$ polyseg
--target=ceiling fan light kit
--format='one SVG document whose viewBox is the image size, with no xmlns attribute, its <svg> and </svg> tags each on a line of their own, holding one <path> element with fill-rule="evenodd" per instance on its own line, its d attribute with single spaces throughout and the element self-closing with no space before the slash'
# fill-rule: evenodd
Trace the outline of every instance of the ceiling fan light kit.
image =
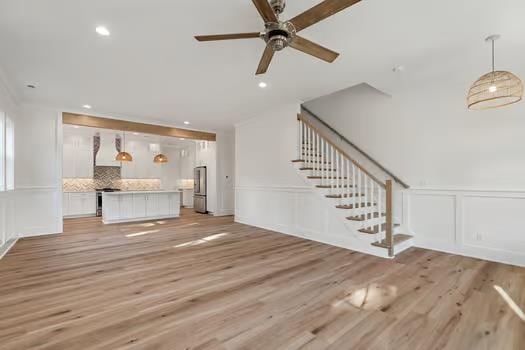
<svg viewBox="0 0 525 350">
<path fill-rule="evenodd" d="M 473 83 L 469 91 L 467 99 L 468 108 L 472 110 L 483 110 L 501 107 L 516 103 L 522 100 L 523 92 L 523 83 L 517 76 L 510 72 L 506 71 L 495 71 L 495 41 L 499 39 L 500 35 L 492 35 L 484 39 L 492 44 L 492 71 L 480 77 L 477 81 Z"/>
<path fill-rule="evenodd" d="M 298 32 L 335 14 L 361 1 L 362 0 L 326 0 L 287 21 L 281 21 L 279 18 L 286 6 L 286 0 L 252 0 L 264 22 L 265 30 L 260 32 L 195 36 L 195 39 L 199 41 L 212 41 L 242 39 L 260 38 L 265 41 L 266 46 L 256 72 L 257 75 L 266 73 L 275 53 L 289 47 L 310 55 L 325 61 L 331 63 L 339 56 L 339 54 L 307 39 L 297 35 Z"/>
</svg>

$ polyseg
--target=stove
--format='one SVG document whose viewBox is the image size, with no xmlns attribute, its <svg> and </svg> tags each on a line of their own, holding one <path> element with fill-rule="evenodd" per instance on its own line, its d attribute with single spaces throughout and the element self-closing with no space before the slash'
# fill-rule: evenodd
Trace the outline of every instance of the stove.
<svg viewBox="0 0 525 350">
<path fill-rule="evenodd" d="M 96 216 L 101 218 L 102 214 L 103 198 L 102 193 L 105 192 L 117 192 L 121 191 L 120 189 L 112 188 L 104 188 L 100 189 L 96 189 Z"/>
</svg>

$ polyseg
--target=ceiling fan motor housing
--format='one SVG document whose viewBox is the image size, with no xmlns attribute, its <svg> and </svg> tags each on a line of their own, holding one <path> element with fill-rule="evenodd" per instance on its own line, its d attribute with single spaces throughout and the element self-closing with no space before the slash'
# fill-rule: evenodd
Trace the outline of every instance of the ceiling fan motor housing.
<svg viewBox="0 0 525 350">
<path fill-rule="evenodd" d="M 277 15 L 281 14 L 284 10 L 286 6 L 286 4 L 285 0 L 271 0 L 270 3 L 271 6 L 274 11 Z"/>
<path fill-rule="evenodd" d="M 263 38 L 267 43 L 267 44 L 271 45 L 274 51 L 280 51 L 288 46 L 295 36 L 296 32 L 294 27 L 291 22 L 282 22 L 276 23 L 270 22 L 266 24 L 266 31 L 263 36 Z"/>
</svg>

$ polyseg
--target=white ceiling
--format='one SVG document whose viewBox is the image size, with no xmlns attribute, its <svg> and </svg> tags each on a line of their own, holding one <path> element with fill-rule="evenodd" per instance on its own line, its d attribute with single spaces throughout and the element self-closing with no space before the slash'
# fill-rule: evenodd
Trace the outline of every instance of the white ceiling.
<svg viewBox="0 0 525 350">
<path fill-rule="evenodd" d="M 334 64 L 325 63 L 291 49 L 278 53 L 265 76 L 256 77 L 254 73 L 265 44 L 258 39 L 204 43 L 197 43 L 192 35 L 262 30 L 262 22 L 250 0 L 217 1 L 129 0 L 0 0 L 0 63 L 11 86 L 21 100 L 77 112 L 83 104 L 93 105 L 92 113 L 149 120 L 177 126 L 187 119 L 198 129 L 219 129 L 252 117 L 272 104 L 290 101 L 304 101 L 363 82 L 367 82 L 394 95 L 398 87 L 430 81 L 438 76 L 449 75 L 467 85 L 489 69 L 489 47 L 482 41 L 486 35 L 497 33 L 504 35 L 498 44 L 498 64 L 518 74 L 524 74 L 525 0 L 366 0 L 335 16 L 301 32 L 305 36 L 342 54 Z M 317 3 L 321 0 L 289 0 L 283 18 L 290 18 Z M 93 29 L 98 25 L 106 25 L 113 35 L 105 38 L 98 36 Z M 406 71 L 400 74 L 392 72 L 392 67 L 404 64 Z M 270 85 L 264 91 L 257 86 L 261 79 Z M 36 84 L 38 89 L 30 90 L 25 87 L 29 83 Z"/>
</svg>

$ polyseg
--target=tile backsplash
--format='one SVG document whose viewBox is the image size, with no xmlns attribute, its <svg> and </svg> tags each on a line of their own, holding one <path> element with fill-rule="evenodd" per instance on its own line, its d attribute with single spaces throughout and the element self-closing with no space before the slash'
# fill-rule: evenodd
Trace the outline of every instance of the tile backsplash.
<svg viewBox="0 0 525 350">
<path fill-rule="evenodd" d="M 121 167 L 107 167 L 97 166 L 94 170 L 94 179 L 63 179 L 63 190 L 67 192 L 76 192 L 93 191 L 98 188 L 114 188 L 126 191 L 141 190 L 157 190 L 161 189 L 161 179 L 135 179 L 131 180 L 125 179 L 121 179 Z"/>
</svg>

